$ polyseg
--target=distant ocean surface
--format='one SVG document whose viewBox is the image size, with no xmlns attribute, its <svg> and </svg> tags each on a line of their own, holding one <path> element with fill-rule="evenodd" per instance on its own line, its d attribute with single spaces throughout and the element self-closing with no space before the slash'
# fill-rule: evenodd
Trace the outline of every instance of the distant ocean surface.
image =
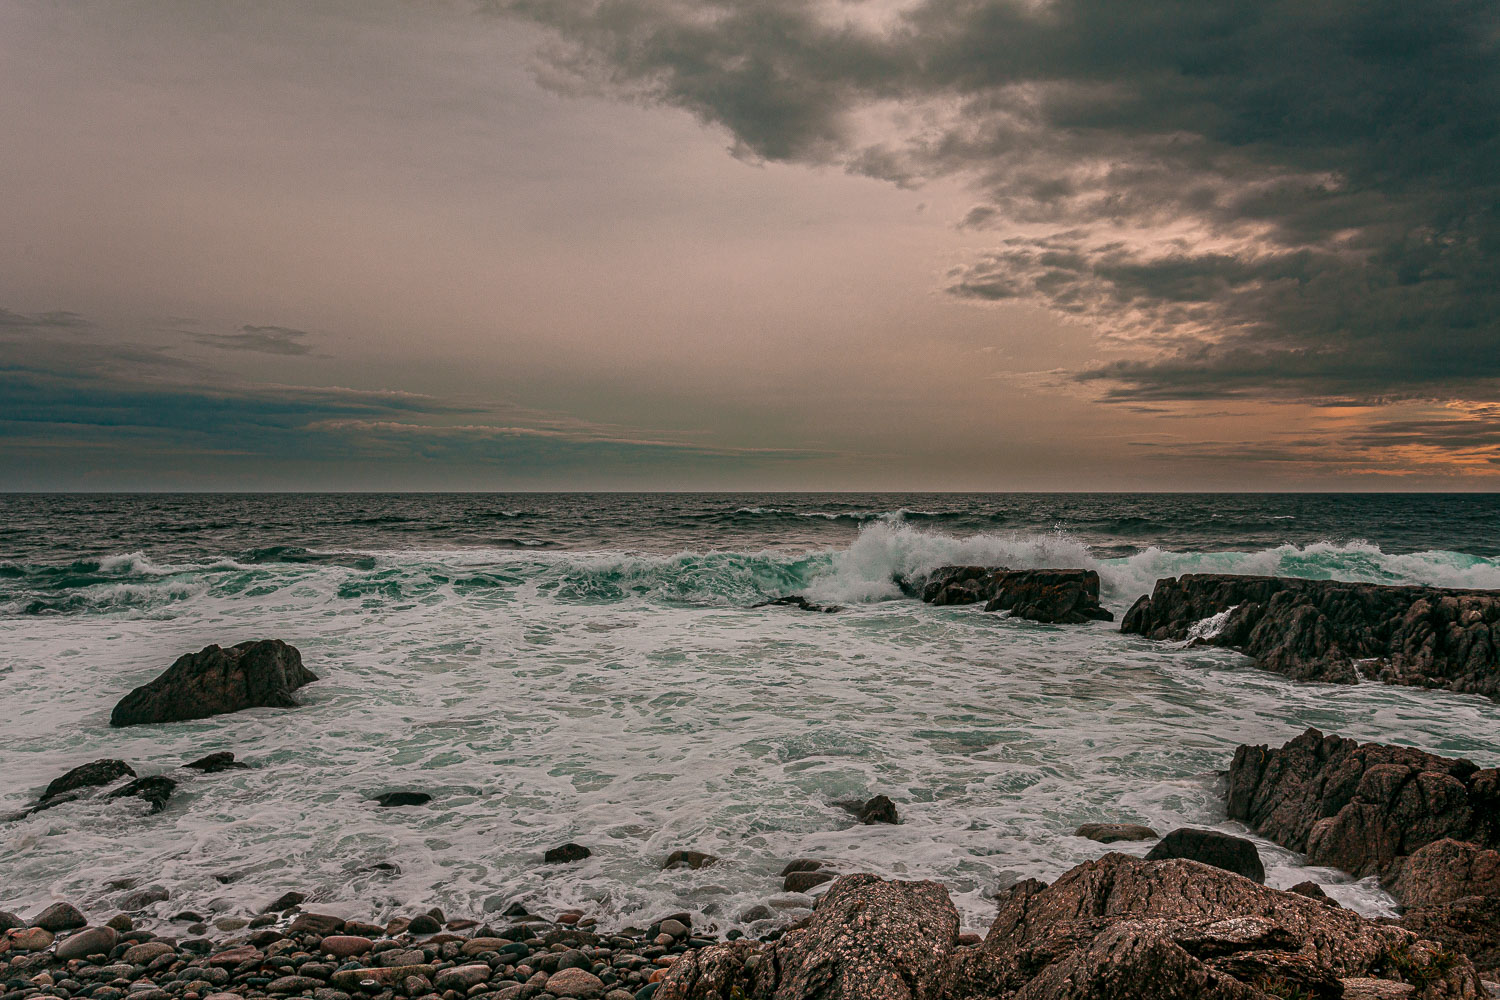
<svg viewBox="0 0 1500 1000">
<path fill-rule="evenodd" d="M 1239 743 L 1281 743 L 1308 726 L 1500 765 L 1500 706 L 1478 697 L 1367 684 L 1347 687 L 1291 682 L 1225 650 L 1178 648 L 1118 634 L 1116 625 L 1050 626 L 903 599 L 893 577 L 954 563 L 1097 569 L 1117 617 L 1159 577 L 1218 571 L 1500 590 L 1500 495 L 831 494 L 299 495 L 0 495 L 0 908 L 27 913 L 55 898 L 108 910 L 126 882 L 169 890 L 153 914 L 250 912 L 289 888 L 308 892 L 322 910 L 375 918 L 439 904 L 451 915 L 482 915 L 518 900 L 541 914 L 576 905 L 613 927 L 687 908 L 718 929 L 770 927 L 747 908 L 767 903 L 786 921 L 806 912 L 809 897 L 782 893 L 778 873 L 791 858 L 820 858 L 840 870 L 944 881 L 972 930 L 988 926 L 995 889 L 1029 876 L 1051 879 L 1108 848 L 1070 835 L 1084 821 L 1238 828 L 1225 819 L 1217 775 Z M 106 723 L 114 702 L 188 651 L 260 637 L 289 641 L 321 680 L 300 691 L 305 706 L 114 731 Z M 106 755 L 181 781 L 165 812 L 152 816 L 138 799 L 73 803 L 15 820 L 53 777 Z M 1313 878 L 1367 914 L 1390 905 L 1377 886 L 1302 867 L 1299 856 L 1260 841 L 1273 886 Z M 901 825 L 861 827 L 835 802 L 885 793 L 897 802 Z M 177 770 L 183 761 L 226 748 L 254 767 L 209 776 Z M 847 609 L 833 616 L 751 605 L 794 592 Z M 707 851 L 723 860 L 698 872 L 659 870 L 675 849 Z M 427 806 L 380 810 L 369 797 L 393 789 L 431 792 Z M 541 852 L 571 840 L 594 851 L 582 864 L 542 866 Z"/>
</svg>

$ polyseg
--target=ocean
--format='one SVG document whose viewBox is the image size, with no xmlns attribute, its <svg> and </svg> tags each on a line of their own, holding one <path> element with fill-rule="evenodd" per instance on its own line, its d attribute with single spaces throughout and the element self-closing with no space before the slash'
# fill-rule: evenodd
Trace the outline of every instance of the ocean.
<svg viewBox="0 0 1500 1000">
<path fill-rule="evenodd" d="M 149 915 L 249 913 L 290 888 L 309 893 L 319 910 L 369 919 L 440 906 L 451 916 L 482 916 L 518 901 L 542 915 L 576 906 L 613 928 L 687 909 L 706 927 L 758 932 L 806 913 L 809 897 L 781 892 L 780 870 L 792 858 L 819 858 L 839 870 L 945 882 L 970 930 L 988 926 L 996 890 L 1026 876 L 1050 879 L 1109 848 L 1070 835 L 1080 822 L 1143 822 L 1164 833 L 1183 824 L 1246 832 L 1225 819 L 1219 776 L 1239 743 L 1282 743 L 1307 727 L 1500 765 L 1500 706 L 1478 697 L 1377 685 L 1337 686 L 1292 682 L 1226 650 L 1178 647 L 1119 634 L 1115 623 L 1054 627 L 903 598 L 893 578 L 953 563 L 1096 569 L 1117 618 L 1160 577 L 1208 571 L 1500 589 L 1500 495 L 846 494 L 0 495 L 0 843 L 0 909 L 28 912 L 55 898 L 108 910 L 128 885 L 166 888 Z M 106 724 L 115 701 L 187 652 L 259 637 L 289 641 L 321 680 L 300 690 L 303 707 L 117 730 Z M 127 759 L 140 774 L 169 773 L 181 783 L 165 811 L 150 816 L 140 800 L 78 801 L 17 819 L 53 777 L 100 756 Z M 1272 886 L 1313 879 L 1365 914 L 1392 912 L 1385 893 L 1258 840 Z M 899 826 L 860 826 L 837 802 L 881 794 L 897 802 Z M 180 770 L 182 761 L 230 749 L 253 768 L 210 775 Z M 834 615 L 752 605 L 792 592 L 845 609 Z M 660 869 L 676 849 L 707 851 L 722 860 L 699 871 Z M 571 840 L 593 851 L 581 864 L 545 866 L 541 852 Z M 370 797 L 399 789 L 432 793 L 426 806 L 378 809 Z"/>
</svg>

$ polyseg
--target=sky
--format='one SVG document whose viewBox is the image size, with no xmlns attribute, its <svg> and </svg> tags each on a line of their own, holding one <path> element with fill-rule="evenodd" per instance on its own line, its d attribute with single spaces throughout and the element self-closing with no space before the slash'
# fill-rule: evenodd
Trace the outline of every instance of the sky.
<svg viewBox="0 0 1500 1000">
<path fill-rule="evenodd" d="M 380 0 L 6 0 L 0 21 L 0 490 L 1298 490 L 1500 490 L 1500 7 L 1489 0 Z"/>
</svg>

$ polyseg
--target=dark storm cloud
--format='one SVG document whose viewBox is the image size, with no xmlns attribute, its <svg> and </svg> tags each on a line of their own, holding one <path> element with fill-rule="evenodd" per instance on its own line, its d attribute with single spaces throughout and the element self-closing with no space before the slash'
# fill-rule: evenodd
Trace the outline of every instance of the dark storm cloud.
<svg viewBox="0 0 1500 1000">
<path fill-rule="evenodd" d="M 1500 396 L 1500 45 L 1500 6 L 1489 0 L 1181 0 L 1144 4 L 1102 0 L 922 0 L 886 16 L 873 4 L 740 0 L 504 0 L 489 4 L 555 28 L 562 47 L 551 55 L 549 75 L 684 108 L 727 129 L 742 156 L 833 164 L 907 185 L 949 175 L 970 180 L 984 198 L 960 224 L 1004 238 L 949 278 L 950 292 L 974 300 L 1035 302 L 1090 321 L 1136 358 L 1079 374 L 1117 400 L 1174 400 L 1254 393 L 1300 399 Z"/>
<path fill-rule="evenodd" d="M 90 325 L 74 312 L 58 311 L 29 315 L 16 313 L 5 309 L 0 309 L 0 332 L 72 329 L 84 329 Z"/>
<path fill-rule="evenodd" d="M 279 326 L 265 326 L 243 325 L 238 332 L 231 334 L 196 334 L 193 339 L 200 344 L 218 349 L 245 351 L 267 354 L 292 356 L 309 354 L 311 348 L 302 341 L 310 335 L 305 331 Z"/>
</svg>

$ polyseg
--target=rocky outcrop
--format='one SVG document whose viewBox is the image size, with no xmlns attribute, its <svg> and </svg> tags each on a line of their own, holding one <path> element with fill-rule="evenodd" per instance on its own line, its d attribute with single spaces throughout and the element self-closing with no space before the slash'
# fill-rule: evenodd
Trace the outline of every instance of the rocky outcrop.
<svg viewBox="0 0 1500 1000">
<path fill-rule="evenodd" d="M 1444 758 L 1411 748 L 1359 743 L 1310 729 L 1281 748 L 1241 746 L 1229 771 L 1229 813 L 1280 844 L 1306 853 L 1309 864 L 1336 867 L 1360 876 L 1379 875 L 1393 895 L 1407 907 L 1400 923 L 1465 955 L 1485 970 L 1500 966 L 1500 769 L 1482 770 L 1468 760 Z"/>
<path fill-rule="evenodd" d="M 291 693 L 306 684 L 319 679 L 303 666 L 297 649 L 277 639 L 244 642 L 228 648 L 211 645 L 197 653 L 184 655 L 156 679 L 130 692 L 114 708 L 109 723 L 115 727 L 196 719 L 258 707 L 291 708 L 299 704 Z"/>
<path fill-rule="evenodd" d="M 1239 650 L 1256 659 L 1258 666 L 1304 680 L 1354 684 L 1363 676 L 1393 684 L 1444 688 L 1500 700 L 1500 592 L 1269 577 L 1198 574 L 1158 580 L 1151 596 L 1140 598 L 1124 617 L 1120 631 L 1160 640 L 1191 641 Z"/>
<path fill-rule="evenodd" d="M 1163 1000 L 1265 1000 L 1269 997 L 1405 996 L 1419 1000 L 1483 996 L 1475 970 L 1468 962 L 1402 928 L 1376 923 L 1321 901 L 1265 887 L 1229 872 L 1185 860 L 1152 862 L 1112 853 L 1071 870 L 1050 886 L 1030 879 L 1003 892 L 991 931 L 977 948 L 959 946 L 957 918 L 942 888 L 932 883 L 887 882 L 869 875 L 846 875 L 831 887 L 808 924 L 767 945 L 741 941 L 701 949 L 678 960 L 657 991 L 653 1000 L 968 1000 L 1007 997 L 1029 1000 Z"/>
<path fill-rule="evenodd" d="M 755 609 L 771 607 L 788 607 L 800 610 L 819 613 L 835 613 L 845 610 L 841 607 L 833 605 L 824 605 L 809 601 L 804 595 L 794 594 L 752 605 Z"/>
<path fill-rule="evenodd" d="M 1282 747 L 1242 746 L 1236 751 L 1228 776 L 1228 814 L 1277 843 L 1307 854 L 1308 864 L 1337 867 L 1359 876 L 1388 874 L 1397 859 L 1435 841 L 1448 837 L 1490 848 L 1500 847 L 1500 769 L 1482 770 L 1468 760 L 1443 758 L 1413 748 L 1366 744 L 1309 729 Z"/>
<path fill-rule="evenodd" d="M 949 566 L 936 569 L 927 575 L 920 591 L 921 600 L 936 605 L 959 605 L 983 603 L 985 612 L 1009 611 L 1011 616 L 1045 623 L 1068 624 L 1113 620 L 1113 615 L 1099 604 L 1099 577 L 1095 571 L 1078 569 L 1049 569 L 1011 570 L 1001 567 Z"/>
<path fill-rule="evenodd" d="M 100 759 L 74 768 L 51 782 L 43 792 L 32 811 L 40 811 L 78 797 L 88 790 L 109 785 L 123 777 L 136 777 L 136 771 L 124 761 L 115 759 Z"/>
</svg>

